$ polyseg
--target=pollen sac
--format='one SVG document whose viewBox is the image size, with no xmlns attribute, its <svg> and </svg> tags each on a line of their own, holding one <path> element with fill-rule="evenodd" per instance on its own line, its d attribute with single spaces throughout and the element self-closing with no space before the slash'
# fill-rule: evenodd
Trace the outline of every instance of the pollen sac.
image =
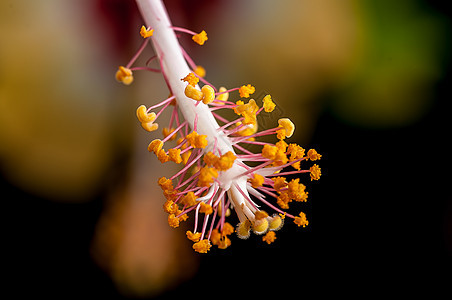
<svg viewBox="0 0 452 300">
<path fill-rule="evenodd" d="M 171 227 L 175 228 L 179 227 L 180 222 L 179 218 L 176 217 L 175 214 L 170 214 L 168 217 L 168 223 Z"/>
<path fill-rule="evenodd" d="M 147 112 L 146 106 L 142 105 L 137 108 L 137 109 L 136 113 L 137 117 L 140 122 L 142 127 L 146 130 L 150 132 L 154 131 L 158 129 L 158 124 L 156 123 L 152 123 L 154 122 L 156 118 L 156 114 L 154 112 L 148 113 Z"/>
<path fill-rule="evenodd" d="M 202 45 L 208 40 L 208 38 L 206 33 L 203 29 L 199 34 L 194 35 L 192 38 L 197 44 Z"/>
<path fill-rule="evenodd" d="M 276 238 L 276 234 L 272 231 L 270 231 L 261 239 L 268 244 L 270 244 L 274 242 Z"/>
<path fill-rule="evenodd" d="M 229 93 L 225 91 L 227 91 L 228 90 L 224 87 L 220 87 L 219 92 L 220 94 L 221 92 L 221 94 L 217 96 L 217 100 L 223 101 L 227 101 L 229 97 Z"/>
<path fill-rule="evenodd" d="M 266 95 L 263 99 L 263 105 L 265 112 L 271 112 L 275 109 L 276 105 L 272 100 L 270 95 Z"/>
<path fill-rule="evenodd" d="M 295 128 L 295 126 L 291 120 L 287 118 L 281 118 L 283 119 L 279 119 L 278 122 L 278 123 L 281 128 L 282 126 L 285 131 L 285 135 L 288 139 L 289 138 L 293 135 Z"/>
<path fill-rule="evenodd" d="M 300 212 L 299 217 L 295 217 L 294 222 L 296 224 L 300 227 L 301 226 L 306 227 L 309 223 L 309 222 L 306 218 L 306 214 L 302 212 Z"/>
<path fill-rule="evenodd" d="M 252 94 L 255 92 L 255 88 L 250 84 L 246 85 L 244 85 L 239 88 L 239 91 L 240 97 L 247 98 Z"/>
<path fill-rule="evenodd" d="M 147 38 L 152 36 L 154 31 L 153 29 L 148 30 L 145 26 L 142 26 L 140 30 L 140 34 L 143 38 Z"/>
<path fill-rule="evenodd" d="M 148 146 L 148 150 L 149 152 L 153 152 L 157 155 L 162 148 L 163 146 L 163 142 L 159 139 L 154 139 Z"/>
<path fill-rule="evenodd" d="M 316 164 L 314 164 L 310 169 L 310 173 L 311 181 L 314 180 L 319 180 L 321 175 L 321 168 Z"/>
<path fill-rule="evenodd" d="M 189 83 L 185 89 L 185 92 L 184 92 L 187 97 L 197 101 L 201 101 L 203 97 L 203 93 L 190 84 Z"/>
<path fill-rule="evenodd" d="M 253 188 L 257 188 L 263 185 L 265 178 L 261 175 L 257 174 L 253 174 L 253 177 L 249 180 Z"/>
<path fill-rule="evenodd" d="M 318 160 L 321 159 L 322 155 L 318 154 L 316 150 L 314 149 L 310 149 L 307 154 L 307 157 L 312 161 Z"/>
<path fill-rule="evenodd" d="M 186 81 L 187 82 L 193 87 L 195 87 L 198 82 L 199 82 L 199 78 L 197 76 L 196 77 L 194 73 L 190 72 L 187 76 L 181 79 L 182 81 Z"/>
<path fill-rule="evenodd" d="M 218 177 L 218 172 L 213 168 L 208 167 L 204 167 L 202 168 L 201 168 L 199 176 L 198 185 L 200 187 L 207 187 L 211 186 L 214 181 L 214 179 Z"/>
<path fill-rule="evenodd" d="M 142 128 L 149 132 L 156 131 L 158 129 L 158 125 L 159 124 L 150 122 L 148 123 L 141 123 Z"/>
<path fill-rule="evenodd" d="M 192 233 L 191 231 L 186 231 L 187 238 L 192 241 L 195 242 L 199 242 L 201 235 L 201 233 L 200 232 L 196 233 Z"/>
<path fill-rule="evenodd" d="M 170 160 L 178 164 L 182 162 L 182 158 L 180 154 L 181 150 L 179 149 L 169 149 L 169 153 L 168 155 Z"/>
<path fill-rule="evenodd" d="M 199 253 L 206 253 L 210 250 L 211 246 L 210 241 L 206 239 L 204 239 L 194 244 L 193 247 L 194 250 Z"/>
<path fill-rule="evenodd" d="M 204 104 L 208 104 L 214 101 L 215 97 L 215 92 L 213 88 L 209 85 L 204 85 L 201 90 L 203 94 L 202 101 Z"/>
<path fill-rule="evenodd" d="M 117 81 L 121 82 L 126 85 L 130 85 L 133 81 L 133 77 L 131 69 L 122 66 L 121 65 L 115 75 Z"/>
</svg>

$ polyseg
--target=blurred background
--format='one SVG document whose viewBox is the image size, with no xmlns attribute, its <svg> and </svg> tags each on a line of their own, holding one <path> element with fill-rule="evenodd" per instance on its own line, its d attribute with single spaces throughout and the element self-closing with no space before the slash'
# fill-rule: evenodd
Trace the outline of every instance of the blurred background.
<svg viewBox="0 0 452 300">
<path fill-rule="evenodd" d="M 194 252 L 185 236 L 186 226 L 173 231 L 167 224 L 161 206 L 164 200 L 156 183 L 158 177 L 171 175 L 178 167 L 166 164 L 164 168 L 146 149 L 148 143 L 158 135 L 141 129 L 135 118 L 135 109 L 140 104 L 149 105 L 165 98 L 168 93 L 160 74 L 136 73 L 134 84 L 126 87 L 113 79 L 118 65 L 125 65 L 139 46 L 141 37 L 137 33 L 143 23 L 133 0 L 44 0 L 40 1 L 4 0 L 0 5 L 0 180 L 5 256 L 5 295 L 40 295 L 48 297 L 98 296 L 110 299 L 147 298 L 169 299 L 186 293 L 201 296 L 252 294 L 258 296 L 322 293 L 320 285 L 346 295 L 359 290 L 371 293 L 422 291 L 443 293 L 451 279 L 452 237 L 452 196 L 448 190 L 450 178 L 450 136 L 451 34 L 451 9 L 441 1 L 414 0 L 384 1 L 361 0 L 207 1 L 164 1 L 174 25 L 208 33 L 210 40 L 201 48 L 182 35 L 181 42 L 196 62 L 206 68 L 208 80 L 214 84 L 232 87 L 252 82 L 258 95 L 271 94 L 279 109 L 275 118 L 285 115 L 295 122 L 297 129 L 291 140 L 321 153 L 322 179 L 316 182 L 306 182 L 309 193 L 308 203 L 295 208 L 306 212 L 310 223 L 304 230 L 289 223 L 279 232 L 275 243 L 267 246 L 257 236 L 243 242 L 235 237 L 227 250 L 215 249 L 202 256 Z M 154 54 L 149 46 L 138 65 Z"/>
</svg>

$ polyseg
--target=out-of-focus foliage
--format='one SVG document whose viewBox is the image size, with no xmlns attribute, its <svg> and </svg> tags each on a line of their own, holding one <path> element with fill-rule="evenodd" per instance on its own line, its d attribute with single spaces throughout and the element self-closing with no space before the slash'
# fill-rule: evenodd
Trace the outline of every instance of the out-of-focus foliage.
<svg viewBox="0 0 452 300">
<path fill-rule="evenodd" d="M 366 127 L 397 127 L 411 124 L 419 119 L 429 110 L 432 100 L 432 93 L 435 82 L 440 78 L 446 52 L 450 45 L 446 40 L 445 20 L 435 15 L 425 6 L 421 6 L 419 2 L 407 0 L 400 1 L 361 1 L 362 27 L 360 43 L 362 47 L 360 55 L 356 59 L 355 67 L 350 69 L 341 81 L 335 93 L 333 107 L 338 116 L 349 122 Z"/>
</svg>

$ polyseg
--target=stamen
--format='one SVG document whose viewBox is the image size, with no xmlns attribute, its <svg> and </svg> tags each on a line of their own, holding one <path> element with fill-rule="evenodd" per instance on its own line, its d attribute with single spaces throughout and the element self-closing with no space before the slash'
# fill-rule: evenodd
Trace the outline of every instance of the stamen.
<svg viewBox="0 0 452 300">
<path fill-rule="evenodd" d="M 293 219 L 296 225 L 306 227 L 309 223 L 303 211 L 297 216 L 285 212 L 291 201 L 306 202 L 308 193 L 298 177 L 288 181 L 282 176 L 309 173 L 311 181 L 320 179 L 322 169 L 316 164 L 301 170 L 301 162 L 308 163 L 319 160 L 322 156 L 313 149 L 306 151 L 295 143 L 288 144 L 283 140 L 291 137 L 296 126 L 287 118 L 278 119 L 277 127 L 259 131 L 257 117 L 264 109 L 267 114 L 275 110 L 276 105 L 268 94 L 262 100 L 263 106 L 259 107 L 254 99 L 243 100 L 256 92 L 256 88 L 250 84 L 228 89 L 223 87 L 219 89 L 205 79 L 205 69 L 199 66 L 178 43 L 175 31 L 190 34 L 195 42 L 202 46 L 208 38 L 204 30 L 199 33 L 184 28 L 172 26 L 161 1 L 136 1 L 148 27 L 143 26 L 139 34 L 145 39 L 136 53 L 125 67 L 119 66 L 115 79 L 127 85 L 133 82 L 133 71 L 161 72 L 170 92 L 169 98 L 147 108 L 143 105 L 137 109 L 137 117 L 145 130 L 154 131 L 159 127 L 155 120 L 171 105 L 175 107 L 170 111 L 169 125 L 162 128 L 163 139 L 154 138 L 147 148 L 163 163 L 169 161 L 186 164 L 169 179 L 161 177 L 158 182 L 166 199 L 163 209 L 168 215 L 168 224 L 175 228 L 188 218 L 188 213 L 194 214 L 194 229 L 185 231 L 187 238 L 194 242 L 193 249 L 200 253 L 207 253 L 213 245 L 223 250 L 231 245 L 230 236 L 235 228 L 225 221 L 233 209 L 241 222 L 236 226 L 237 236 L 242 239 L 249 238 L 252 229 L 266 243 L 270 244 L 276 241 L 275 231 L 280 229 L 286 216 Z M 131 67 L 145 48 L 148 40 L 152 42 L 156 54 L 146 61 L 144 66 Z M 273 144 L 258 139 L 274 134 L 279 141 Z M 221 114 L 225 109 L 233 111 L 237 116 L 232 121 Z M 254 153 L 243 144 L 262 146 L 261 152 Z M 160 69 L 147 66 L 157 57 Z M 175 139 L 176 146 L 165 151 L 163 147 Z M 201 231 L 198 231 L 199 214 L 204 214 Z M 263 204 L 273 211 L 273 215 L 259 209 Z M 289 165 L 296 170 L 281 171 Z M 200 81 L 205 85 L 198 85 Z"/>
</svg>

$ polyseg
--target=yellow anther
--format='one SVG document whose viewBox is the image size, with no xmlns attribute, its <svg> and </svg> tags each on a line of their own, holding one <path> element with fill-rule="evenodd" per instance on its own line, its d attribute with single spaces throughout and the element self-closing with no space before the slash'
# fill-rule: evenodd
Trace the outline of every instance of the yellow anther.
<svg viewBox="0 0 452 300">
<path fill-rule="evenodd" d="M 196 201 L 198 197 L 192 192 L 193 191 L 189 192 L 181 198 L 180 203 L 185 206 L 190 207 L 195 205 L 199 202 Z"/>
<path fill-rule="evenodd" d="M 163 146 L 163 142 L 159 139 L 154 139 L 148 146 L 148 150 L 149 152 L 153 152 L 157 155 L 162 148 Z"/>
<path fill-rule="evenodd" d="M 178 217 L 180 221 L 186 221 L 188 219 L 188 215 L 186 213 Z M 182 213 L 182 212 L 183 211 L 178 209 L 177 213 L 175 214 L 178 215 Z"/>
<path fill-rule="evenodd" d="M 246 239 L 249 238 L 250 235 L 251 223 L 247 218 L 246 220 L 238 224 L 236 228 L 237 236 L 242 239 Z"/>
<path fill-rule="evenodd" d="M 233 108 L 234 112 L 238 115 L 241 115 L 243 112 L 247 110 L 247 106 L 245 106 L 244 101 L 240 100 L 239 99 L 236 103 L 237 106 Z"/>
<path fill-rule="evenodd" d="M 187 82 L 193 87 L 195 87 L 198 82 L 199 82 L 199 78 L 192 72 L 190 72 L 187 76 L 181 79 L 182 81 L 186 81 Z"/>
<path fill-rule="evenodd" d="M 175 214 L 170 214 L 168 217 L 168 223 L 171 227 L 176 228 L 179 226 L 180 222 L 179 218 L 176 217 Z"/>
<path fill-rule="evenodd" d="M 235 231 L 233 226 L 230 223 L 226 222 L 225 222 L 222 230 L 222 234 L 225 235 L 230 235 Z"/>
<path fill-rule="evenodd" d="M 152 112 L 151 113 L 147 113 L 147 109 L 145 105 L 141 105 L 137 108 L 136 113 L 137 117 L 140 122 L 143 123 L 153 122 L 156 118 L 156 114 Z"/>
<path fill-rule="evenodd" d="M 310 149 L 307 154 L 307 157 L 312 161 L 318 160 L 323 156 L 319 154 L 318 154 L 316 150 L 314 149 Z"/>
<path fill-rule="evenodd" d="M 259 110 L 259 106 L 256 103 L 254 99 L 250 99 L 247 105 L 248 106 L 247 110 L 251 113 L 254 114 Z"/>
<path fill-rule="evenodd" d="M 195 147 L 193 148 L 198 148 L 202 149 L 206 147 L 208 143 L 207 140 L 207 135 L 198 135 L 195 140 Z"/>
<path fill-rule="evenodd" d="M 279 150 L 285 153 L 288 146 L 288 145 L 285 141 L 281 140 L 280 141 L 275 144 L 275 145 L 278 149 Z"/>
<path fill-rule="evenodd" d="M 240 97 L 247 98 L 252 94 L 255 92 L 255 87 L 254 87 L 250 84 L 246 85 L 244 85 L 239 88 Z"/>
<path fill-rule="evenodd" d="M 276 131 L 277 137 L 280 140 L 284 140 L 286 137 L 286 130 L 283 128 L 280 129 Z"/>
<path fill-rule="evenodd" d="M 213 88 L 209 85 L 204 85 L 201 90 L 203 94 L 202 101 L 204 104 L 208 104 L 214 101 L 215 97 L 215 92 Z"/>
<path fill-rule="evenodd" d="M 203 45 L 206 40 L 208 40 L 208 38 L 206 33 L 203 29 L 199 34 L 194 35 L 192 38 L 197 44 L 202 45 Z"/>
<path fill-rule="evenodd" d="M 144 26 L 142 26 L 140 30 L 140 34 L 143 38 L 147 38 L 153 35 L 154 29 L 149 29 L 149 30 Z"/>
<path fill-rule="evenodd" d="M 214 166 L 219 159 L 219 158 L 210 151 L 204 155 L 203 159 L 206 164 L 206 165 L 210 166 Z"/>
<path fill-rule="evenodd" d="M 191 231 L 186 231 L 186 235 L 188 239 L 194 242 L 199 242 L 201 235 L 201 233 L 200 232 L 196 233 L 192 233 Z"/>
<path fill-rule="evenodd" d="M 119 68 L 115 75 L 117 81 L 121 82 L 126 85 L 130 85 L 133 81 L 133 75 L 131 69 L 121 66 L 119 66 Z"/>
<path fill-rule="evenodd" d="M 262 150 L 262 155 L 264 158 L 271 159 L 271 160 L 275 159 L 276 155 L 278 151 L 278 149 L 276 146 L 272 146 L 268 144 L 265 144 Z"/>
<path fill-rule="evenodd" d="M 187 140 L 193 148 L 205 148 L 207 145 L 207 135 L 200 135 L 195 131 L 193 131 L 193 132 L 187 135 L 186 138 Z"/>
<path fill-rule="evenodd" d="M 270 231 L 261 239 L 268 244 L 270 244 L 274 242 L 276 238 L 276 235 L 274 231 Z"/>
<path fill-rule="evenodd" d="M 288 194 L 292 201 L 293 200 L 294 200 L 298 202 L 306 202 L 307 200 L 308 193 L 305 192 L 305 190 L 306 186 L 302 184 L 299 183 L 299 178 L 291 180 L 288 184 Z"/>
<path fill-rule="evenodd" d="M 176 199 L 176 194 L 180 191 L 174 189 L 171 179 L 166 179 L 165 177 L 161 177 L 158 181 L 158 183 L 162 189 L 163 191 L 164 196 L 168 199 L 166 200 L 171 200 L 171 201 Z M 175 205 L 175 209 L 177 210 L 177 205 Z M 174 213 L 176 212 L 171 212 Z"/>
<path fill-rule="evenodd" d="M 177 204 L 170 200 L 168 200 L 164 203 L 163 207 L 164 211 L 168 213 L 169 214 L 175 214 L 177 212 L 178 208 Z"/>
<path fill-rule="evenodd" d="M 253 177 L 249 179 L 250 182 L 253 188 L 256 188 L 262 186 L 265 180 L 264 176 L 257 174 L 253 174 Z"/>
<path fill-rule="evenodd" d="M 184 92 L 186 96 L 192 99 L 197 101 L 201 101 L 203 97 L 203 93 L 199 90 L 194 87 L 190 84 L 188 84 Z"/>
<path fill-rule="evenodd" d="M 275 109 L 276 105 L 272 100 L 270 95 L 266 95 L 263 99 L 263 103 L 264 111 L 267 112 L 271 112 Z"/>
<path fill-rule="evenodd" d="M 197 136 L 199 136 L 197 132 L 195 131 L 191 132 L 190 134 L 186 135 L 186 139 L 190 144 L 193 147 L 195 147 L 196 141 Z"/>
<path fill-rule="evenodd" d="M 242 115 L 244 118 L 243 124 L 250 125 L 248 124 L 253 124 L 253 125 L 257 124 L 256 121 L 256 114 L 259 108 L 256 103 L 254 99 L 250 99 L 250 101 L 246 104 L 244 104 L 244 102 L 240 100 L 236 102 L 237 107 L 234 107 L 234 112 L 239 115 Z"/>
<path fill-rule="evenodd" d="M 200 208 L 199 212 L 202 213 L 206 213 L 204 214 L 208 215 L 213 213 L 213 209 L 212 206 L 203 202 L 200 203 Z"/>
<path fill-rule="evenodd" d="M 280 149 L 278 149 L 275 156 L 274 161 L 275 159 L 275 165 L 279 166 L 287 163 L 288 159 L 285 153 L 285 152 Z"/>
<path fill-rule="evenodd" d="M 156 131 L 158 128 L 159 127 L 157 123 L 154 123 L 150 122 L 146 123 L 142 122 L 141 124 L 142 128 L 149 132 Z"/>
<path fill-rule="evenodd" d="M 208 104 L 214 101 L 215 97 L 215 93 L 214 88 L 209 85 L 204 85 L 200 91 L 196 88 L 190 84 L 189 83 L 186 87 L 184 92 L 186 96 L 196 101 L 201 101 L 205 104 Z"/>
<path fill-rule="evenodd" d="M 290 161 L 293 161 L 302 158 L 305 154 L 305 150 L 300 146 L 296 144 L 289 144 L 288 148 L 287 149 L 288 154 L 290 154 Z"/>
<path fill-rule="evenodd" d="M 217 99 L 223 101 L 227 101 L 229 97 L 229 93 L 227 92 L 226 91 L 228 90 L 224 87 L 220 87 L 219 92 L 220 93 L 224 93 L 217 96 Z M 225 93 L 223 92 L 225 92 L 227 93 Z"/>
<path fill-rule="evenodd" d="M 289 144 L 287 151 L 290 156 L 289 161 L 293 162 L 291 161 L 297 160 L 304 157 L 305 153 L 305 149 L 296 144 Z M 293 164 L 292 163 L 292 167 L 296 169 L 296 170 L 300 170 L 300 162 L 298 162 Z"/>
<path fill-rule="evenodd" d="M 280 190 L 281 189 L 287 187 L 287 184 L 286 179 L 287 178 L 278 176 L 278 177 L 271 178 L 274 183 L 274 189 L 279 192 Z"/>
<path fill-rule="evenodd" d="M 278 214 L 274 214 L 274 215 L 268 218 L 269 224 L 269 230 L 272 231 L 276 231 L 282 228 L 282 227 L 284 223 L 283 219 Z"/>
<path fill-rule="evenodd" d="M 197 65 L 194 71 L 194 73 L 200 77 L 204 78 L 206 76 L 206 72 L 205 68 L 201 67 L 203 66 L 198 65 L 198 67 Z"/>
<path fill-rule="evenodd" d="M 310 169 L 310 173 L 311 181 L 314 180 L 319 180 L 321 175 L 321 168 L 316 164 L 314 164 Z"/>
<path fill-rule="evenodd" d="M 201 187 L 207 187 L 211 186 L 214 181 L 214 179 L 218 177 L 218 173 L 214 168 L 204 167 L 202 169 L 201 167 L 200 173 L 198 179 L 198 186 Z"/>
<path fill-rule="evenodd" d="M 206 253 L 210 250 L 211 246 L 210 241 L 206 239 L 204 239 L 194 244 L 193 247 L 194 250 L 199 253 Z"/>
<path fill-rule="evenodd" d="M 180 154 L 181 150 L 179 149 L 169 149 L 169 153 L 168 155 L 170 160 L 178 164 L 182 162 L 182 158 Z"/>
<path fill-rule="evenodd" d="M 165 177 L 160 177 L 158 181 L 159 186 L 164 190 L 171 190 L 175 189 L 173 187 L 172 180 Z"/>
<path fill-rule="evenodd" d="M 265 218 L 257 220 L 258 219 L 256 219 L 253 225 L 253 232 L 258 235 L 260 235 L 266 233 L 268 229 L 269 225 L 268 220 Z"/>
<path fill-rule="evenodd" d="M 137 109 L 136 113 L 137 117 L 140 122 L 142 127 L 146 130 L 150 132 L 154 131 L 158 129 L 158 124 L 152 122 L 156 120 L 156 115 L 154 112 L 148 113 L 147 112 L 146 106 L 142 105 L 140 105 Z"/>
<path fill-rule="evenodd" d="M 228 151 L 228 152 L 224 154 L 214 163 L 214 167 L 218 170 L 221 171 L 225 171 L 229 169 L 233 166 L 235 159 L 236 161 L 236 156 L 230 151 Z"/>
<path fill-rule="evenodd" d="M 306 218 L 306 214 L 302 212 L 300 212 L 299 216 L 301 217 L 295 217 L 294 222 L 296 224 L 299 226 L 301 226 L 306 227 L 309 223 L 309 222 Z"/>
<path fill-rule="evenodd" d="M 243 124 L 249 125 L 253 125 L 257 123 L 256 120 L 256 115 L 248 112 L 245 112 L 243 116 L 244 116 Z"/>
<path fill-rule="evenodd" d="M 285 135 L 288 139 L 289 138 L 292 136 L 295 129 L 295 126 L 291 120 L 287 118 L 281 118 L 283 119 L 279 119 L 278 122 L 278 123 L 281 128 L 282 126 L 285 131 Z"/>
<path fill-rule="evenodd" d="M 169 160 L 169 156 L 166 153 L 164 149 L 160 149 L 158 153 L 157 152 L 157 157 L 161 163 L 164 163 L 168 161 Z"/>
<path fill-rule="evenodd" d="M 283 209 L 288 209 L 289 207 L 288 203 L 292 201 L 291 200 L 287 192 L 288 191 L 282 191 L 284 192 L 280 192 L 280 194 L 277 198 L 277 204 Z"/>
</svg>

